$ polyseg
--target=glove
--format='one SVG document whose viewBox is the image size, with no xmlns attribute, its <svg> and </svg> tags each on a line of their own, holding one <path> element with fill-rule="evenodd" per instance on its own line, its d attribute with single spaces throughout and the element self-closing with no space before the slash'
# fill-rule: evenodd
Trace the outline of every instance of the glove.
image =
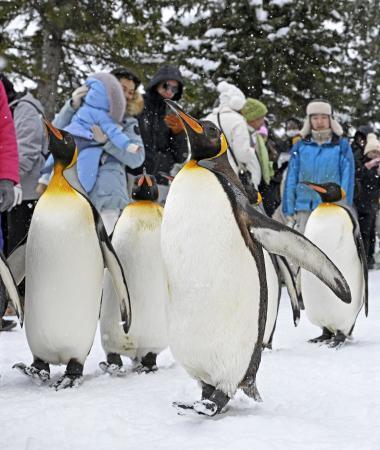
<svg viewBox="0 0 380 450">
<path fill-rule="evenodd" d="M 74 110 L 78 110 L 81 105 L 83 100 L 83 98 L 87 93 L 89 89 L 86 85 L 83 85 L 78 88 L 74 90 L 72 94 L 71 105 Z"/>
<path fill-rule="evenodd" d="M 130 144 L 129 144 L 127 148 L 127 152 L 132 153 L 138 153 L 142 151 L 142 147 L 139 146 L 139 145 L 132 143 Z"/>
<path fill-rule="evenodd" d="M 108 135 L 104 134 L 102 130 L 99 126 L 95 125 L 91 127 L 91 128 L 93 135 L 93 139 L 100 144 L 102 144 L 102 145 L 106 143 L 108 139 Z"/>
<path fill-rule="evenodd" d="M 184 126 L 181 120 L 177 116 L 173 114 L 169 114 L 164 117 L 164 120 L 166 124 L 174 134 L 178 134 L 184 131 Z"/>
<path fill-rule="evenodd" d="M 14 200 L 14 196 L 15 196 L 13 187 L 14 185 L 12 181 L 4 179 L 3 179 L 1 180 L 0 181 L 0 212 L 3 212 L 7 210 L 12 207 Z"/>
<path fill-rule="evenodd" d="M 8 211 L 10 210 L 17 205 L 20 205 L 22 201 L 22 188 L 20 184 L 18 184 L 13 187 L 14 191 L 14 200 L 12 205 L 9 209 Z"/>
</svg>

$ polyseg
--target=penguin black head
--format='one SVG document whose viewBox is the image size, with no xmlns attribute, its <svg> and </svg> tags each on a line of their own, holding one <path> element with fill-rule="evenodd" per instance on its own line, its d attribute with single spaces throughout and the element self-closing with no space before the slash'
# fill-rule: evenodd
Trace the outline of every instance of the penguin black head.
<svg viewBox="0 0 380 450">
<path fill-rule="evenodd" d="M 346 195 L 345 192 L 338 184 L 330 182 L 329 183 L 319 184 L 308 182 L 302 182 L 304 184 L 318 193 L 324 203 L 330 203 L 339 201 L 345 198 Z"/>
<path fill-rule="evenodd" d="M 49 140 L 48 149 L 52 154 L 54 159 L 55 163 L 59 162 L 65 167 L 69 166 L 73 161 L 73 160 L 76 155 L 76 144 L 74 139 L 72 135 L 66 131 L 55 128 L 52 124 L 45 119 L 45 124 Z"/>
<path fill-rule="evenodd" d="M 227 150 L 227 142 L 223 134 L 215 124 L 210 121 L 199 121 L 183 111 L 176 103 L 167 99 L 165 101 L 180 119 L 185 129 L 190 145 L 191 159 L 198 161 L 204 159 L 209 159 L 218 156 Z"/>
<path fill-rule="evenodd" d="M 151 175 L 146 174 L 145 167 L 143 173 L 143 174 L 135 178 L 134 183 L 132 190 L 132 198 L 137 201 L 141 200 L 145 200 L 156 201 L 159 195 L 157 183 L 155 177 Z"/>
</svg>

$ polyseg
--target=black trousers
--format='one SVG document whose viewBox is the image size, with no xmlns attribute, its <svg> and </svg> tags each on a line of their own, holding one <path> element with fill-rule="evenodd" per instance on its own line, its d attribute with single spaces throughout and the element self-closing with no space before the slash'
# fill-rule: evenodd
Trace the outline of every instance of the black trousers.
<svg viewBox="0 0 380 450">
<path fill-rule="evenodd" d="M 365 210 L 362 209 L 358 210 L 358 217 L 360 229 L 368 262 L 371 263 L 373 262 L 373 257 L 375 246 L 375 235 L 376 218 L 378 210 L 378 206 L 372 207 L 372 206 Z"/>
<path fill-rule="evenodd" d="M 9 212 L 2 213 L 2 224 L 4 243 L 4 252 L 5 256 L 8 256 L 28 232 L 34 210 L 37 200 L 25 200 L 19 205 L 15 207 Z"/>
</svg>

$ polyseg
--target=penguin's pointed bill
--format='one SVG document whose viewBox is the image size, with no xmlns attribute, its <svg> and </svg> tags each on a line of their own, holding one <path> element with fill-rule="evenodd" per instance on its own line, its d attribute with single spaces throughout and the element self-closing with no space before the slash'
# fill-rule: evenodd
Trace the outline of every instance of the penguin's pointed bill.
<svg viewBox="0 0 380 450">
<path fill-rule="evenodd" d="M 183 111 L 183 109 L 173 101 L 166 99 L 165 101 L 182 122 L 190 145 L 191 154 L 190 155 L 191 159 L 198 161 L 202 159 L 215 157 L 226 152 L 228 147 L 226 139 L 217 126 L 212 121 L 199 121 Z"/>
<path fill-rule="evenodd" d="M 307 186 L 314 191 L 318 193 L 322 200 L 322 202 L 330 203 L 337 202 L 344 199 L 346 195 L 345 191 L 336 183 L 331 182 L 327 183 L 320 184 L 304 181 L 301 183 Z"/>
<path fill-rule="evenodd" d="M 19 318 L 22 327 L 23 321 L 23 310 L 15 281 L 9 266 L 5 258 L 0 251 L 0 276 L 3 282 L 9 297 L 12 302 L 15 309 L 16 313 Z"/>
<path fill-rule="evenodd" d="M 267 217 L 251 206 L 245 193 L 237 186 L 229 180 L 222 174 L 216 175 L 230 199 L 237 221 L 243 223 L 245 227 L 249 230 L 251 237 L 261 245 L 270 253 L 282 256 L 314 274 L 336 294 L 344 303 L 351 303 L 351 293 L 348 285 L 342 274 L 329 258 L 316 246 L 301 234 L 294 230 L 274 220 Z M 199 165 L 214 172 L 218 160 L 223 156 L 213 159 L 198 161 Z"/>
</svg>

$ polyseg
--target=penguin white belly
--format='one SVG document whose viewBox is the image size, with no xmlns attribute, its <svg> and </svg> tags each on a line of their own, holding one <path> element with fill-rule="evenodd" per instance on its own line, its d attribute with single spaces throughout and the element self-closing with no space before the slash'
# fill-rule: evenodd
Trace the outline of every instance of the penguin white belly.
<svg viewBox="0 0 380 450">
<path fill-rule="evenodd" d="M 275 328 L 277 319 L 279 304 L 279 289 L 281 288 L 276 270 L 271 258 L 266 250 L 263 250 L 265 262 L 267 283 L 268 289 L 268 297 L 267 314 L 266 323 L 263 341 L 263 345 L 267 345 L 271 343 L 271 339 Z"/>
<path fill-rule="evenodd" d="M 33 217 L 28 237 L 26 252 L 26 280 L 25 325 L 28 342 L 33 355 L 53 364 L 67 364 L 71 358 L 75 358 L 83 364 L 91 348 L 95 334 L 100 307 L 103 272 L 103 260 L 90 205 L 78 194 L 73 193 L 65 195 L 44 195 L 37 204 Z"/>
<path fill-rule="evenodd" d="M 249 250 L 244 241 L 235 219 L 231 205 L 221 185 L 212 173 L 202 168 L 185 168 L 175 177 L 166 202 L 162 227 L 162 251 L 168 274 L 170 299 L 168 307 L 169 323 L 169 344 L 175 357 L 193 377 L 216 387 L 229 395 L 233 395 L 247 370 L 258 335 L 259 307 L 260 287 L 257 267 Z"/>
<path fill-rule="evenodd" d="M 346 279 L 351 291 L 352 299 L 350 304 L 342 303 L 334 293 L 313 275 L 306 271 L 301 270 L 301 286 L 303 299 L 307 316 L 312 323 L 320 327 L 325 327 L 333 332 L 340 331 L 349 336 L 349 334 L 363 303 L 363 296 L 364 282 L 362 269 L 353 235 L 353 224 L 347 212 L 339 206 L 332 205 L 328 206 L 320 206 L 310 215 L 305 231 L 305 235 L 324 252 L 336 265 Z"/>
<path fill-rule="evenodd" d="M 130 205 L 125 208 L 115 228 L 112 241 L 114 247 L 123 266 L 130 294 L 132 311 L 132 323 L 127 337 L 120 324 L 121 319 L 119 304 L 109 274 L 107 274 L 105 282 L 101 315 L 101 332 L 103 349 L 108 353 L 117 353 L 140 359 L 149 352 L 158 353 L 168 346 L 166 307 L 168 300 L 167 280 L 164 269 L 161 252 L 161 237 L 162 207 L 152 202 L 141 201 Z"/>
</svg>

